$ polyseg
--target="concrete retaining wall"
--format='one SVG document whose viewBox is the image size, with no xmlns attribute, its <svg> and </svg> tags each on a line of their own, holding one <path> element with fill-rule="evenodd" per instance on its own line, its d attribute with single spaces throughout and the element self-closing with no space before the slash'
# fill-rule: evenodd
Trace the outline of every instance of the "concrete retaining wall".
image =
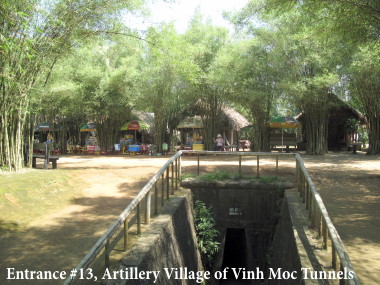
<svg viewBox="0 0 380 285">
<path fill-rule="evenodd" d="M 281 218 L 280 218 L 274 233 L 272 242 L 268 250 L 267 257 L 268 268 L 272 268 L 276 272 L 280 268 L 282 272 L 296 272 L 297 280 L 274 279 L 268 280 L 268 284 L 304 284 L 301 274 L 301 261 L 300 259 L 294 230 L 287 200 L 287 196 L 286 195 L 283 204 L 281 214 Z M 266 276 L 270 276 L 269 271 Z"/>
<path fill-rule="evenodd" d="M 149 225 L 148 230 L 142 234 L 136 245 L 128 252 L 126 257 L 122 259 L 120 269 L 124 271 L 137 268 L 137 272 L 160 271 L 156 284 L 195 284 L 194 280 L 187 280 L 183 278 L 176 279 L 173 275 L 168 280 L 165 268 L 170 272 L 171 268 L 175 268 L 175 270 L 186 267 L 188 271 L 192 271 L 197 272 L 203 270 L 199 253 L 197 249 L 191 202 L 192 204 L 191 194 L 188 190 L 183 197 L 173 198 L 167 201 L 159 216 L 155 218 L 153 223 Z M 120 278 L 117 280 L 109 281 L 108 284 L 154 284 L 152 279 L 145 279 L 141 278 L 129 280 L 123 280 Z"/>
</svg>

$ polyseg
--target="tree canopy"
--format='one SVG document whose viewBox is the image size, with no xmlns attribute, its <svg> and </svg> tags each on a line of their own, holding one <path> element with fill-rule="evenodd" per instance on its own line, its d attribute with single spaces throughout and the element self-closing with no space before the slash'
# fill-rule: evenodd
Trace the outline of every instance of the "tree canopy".
<svg viewBox="0 0 380 285">
<path fill-rule="evenodd" d="M 100 147 L 106 150 L 116 141 L 122 124 L 133 117 L 131 113 L 133 109 L 155 113 L 155 126 L 154 139 L 159 149 L 163 142 L 171 143 L 173 131 L 189 105 L 193 105 L 204 121 L 207 135 L 206 147 L 212 150 L 212 138 L 218 132 L 220 108 L 224 104 L 232 105 L 247 116 L 255 127 L 251 136 L 255 151 L 269 150 L 267 122 L 274 115 L 294 115 L 302 110 L 305 114 L 306 134 L 308 139 L 307 152 L 311 154 L 324 154 L 327 150 L 327 127 L 329 120 L 329 110 L 335 106 L 330 96 L 337 96 L 350 105 L 360 110 L 367 117 L 369 146 L 368 154 L 380 154 L 380 102 L 378 77 L 380 73 L 380 5 L 379 1 L 311 1 L 251 0 L 244 9 L 228 16 L 237 29 L 235 34 L 206 20 L 200 12 L 196 11 L 185 33 L 178 33 L 172 23 L 164 23 L 150 28 L 143 34 L 126 27 L 122 20 L 129 13 L 142 11 L 143 0 L 128 1 L 108 0 L 66 0 L 50 1 L 28 0 L 5 0 L 0 3 L 0 111 L 0 166 L 18 170 L 23 167 L 23 146 L 32 146 L 33 126 L 39 121 L 53 121 L 60 125 L 60 145 L 65 150 L 68 132 L 72 140 L 80 140 L 79 125 L 92 121 L 97 123 Z"/>
</svg>

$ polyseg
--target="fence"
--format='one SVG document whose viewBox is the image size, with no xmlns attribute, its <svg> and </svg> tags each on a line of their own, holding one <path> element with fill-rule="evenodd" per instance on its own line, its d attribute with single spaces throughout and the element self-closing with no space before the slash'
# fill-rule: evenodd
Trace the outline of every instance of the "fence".
<svg viewBox="0 0 380 285">
<path fill-rule="evenodd" d="M 151 203 L 151 192 L 154 191 L 155 198 L 154 209 L 154 213 L 157 214 L 159 209 L 158 200 L 159 182 L 161 185 L 162 196 L 161 203 L 161 207 L 164 203 L 164 198 L 168 199 L 175 189 L 178 189 L 178 184 L 181 173 L 181 157 L 182 153 L 178 152 L 171 158 L 167 162 L 151 179 L 142 189 L 128 206 L 120 215 L 113 225 L 103 234 L 82 260 L 76 267 L 77 272 L 82 272 L 90 266 L 90 265 L 104 248 L 105 263 L 105 267 L 109 269 L 109 264 L 112 238 L 116 235 L 114 234 L 123 226 L 124 250 L 126 250 L 128 239 L 128 230 L 131 226 L 128 221 L 128 218 L 132 215 L 134 210 L 136 210 L 137 235 L 141 233 L 141 204 L 145 201 L 145 224 L 149 224 L 150 220 L 152 206 Z M 72 284 L 81 275 L 77 275 L 73 278 L 69 277 L 65 280 L 64 284 Z M 170 193 L 170 172 L 171 174 L 171 186 L 172 193 Z"/>
<path fill-rule="evenodd" d="M 353 269 L 350 259 L 342 241 L 329 216 L 322 200 L 304 165 L 303 160 L 299 154 L 296 154 L 296 165 L 298 190 L 302 199 L 302 202 L 305 204 L 309 214 L 309 218 L 311 219 L 312 227 L 317 229 L 318 233 L 318 237 L 323 239 L 323 246 L 325 250 L 328 250 L 328 240 L 330 237 L 331 249 L 331 265 L 334 270 L 338 270 L 337 255 L 339 256 L 340 270 L 341 271 L 353 272 L 353 279 L 341 279 L 339 284 L 360 284 L 357 276 Z"/>
<path fill-rule="evenodd" d="M 338 256 L 340 265 L 340 271 L 353 271 L 353 279 L 342 279 L 340 283 L 343 284 L 356 285 L 360 284 L 344 246 L 342 241 L 330 219 L 324 204 L 313 183 L 305 167 L 302 159 L 299 154 L 285 153 L 240 152 L 208 151 L 178 151 L 174 156 L 170 158 L 162 168 L 152 178 L 143 188 L 123 212 L 116 221 L 96 243 L 78 265 L 75 270 L 82 272 L 90 266 L 90 265 L 104 248 L 105 267 L 109 269 L 109 263 L 111 247 L 111 241 L 117 231 L 123 226 L 124 248 L 125 251 L 127 247 L 128 237 L 128 230 L 130 226 L 128 219 L 136 209 L 136 216 L 137 234 L 141 234 L 141 204 L 145 201 L 145 224 L 149 224 L 151 213 L 151 195 L 154 190 L 154 213 L 157 214 L 159 209 L 164 204 L 164 200 L 169 198 L 170 194 L 174 194 L 174 190 L 178 190 L 178 185 L 181 175 L 181 158 L 183 154 L 189 154 L 196 155 L 197 159 L 197 175 L 200 175 L 200 160 L 202 155 L 226 155 L 238 157 L 238 164 L 239 174 L 242 174 L 242 156 L 256 157 L 256 175 L 260 177 L 260 158 L 267 157 L 274 157 L 276 160 L 276 176 L 278 176 L 279 170 L 279 157 L 295 157 L 296 163 L 296 177 L 298 186 L 298 190 L 309 214 L 313 227 L 317 228 L 319 236 L 323 238 L 323 246 L 327 251 L 328 245 L 328 237 L 330 237 L 332 251 L 331 260 L 332 268 L 337 269 L 337 261 L 336 257 Z M 73 284 L 80 274 L 75 277 L 69 277 L 64 281 L 64 285 Z M 159 188 L 158 183 L 161 183 L 161 205 L 158 205 L 158 194 Z"/>
</svg>

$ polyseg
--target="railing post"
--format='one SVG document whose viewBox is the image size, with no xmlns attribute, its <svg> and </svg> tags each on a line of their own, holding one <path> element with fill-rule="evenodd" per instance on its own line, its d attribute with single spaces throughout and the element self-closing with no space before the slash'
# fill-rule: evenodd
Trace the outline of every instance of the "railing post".
<svg viewBox="0 0 380 285">
<path fill-rule="evenodd" d="M 145 224 L 149 224 L 150 223 L 151 209 L 151 191 L 149 191 L 146 196 L 146 200 L 145 217 Z"/>
<path fill-rule="evenodd" d="M 305 176 L 303 182 L 303 186 L 302 190 L 303 188 L 302 199 L 302 203 L 305 203 L 306 199 L 308 183 L 306 179 L 306 178 Z"/>
<path fill-rule="evenodd" d="M 239 154 L 239 176 L 243 175 L 242 174 L 242 158 Z"/>
<path fill-rule="evenodd" d="M 349 281 L 347 279 L 343 278 L 339 280 L 339 285 L 349 284 Z M 344 272 L 344 268 L 341 262 L 340 264 L 340 272 Z"/>
<path fill-rule="evenodd" d="M 298 186 L 298 191 L 300 195 L 301 198 L 302 196 L 302 191 L 303 177 L 303 173 L 301 172 L 299 177 Z"/>
<path fill-rule="evenodd" d="M 174 164 L 172 161 L 171 166 L 171 185 L 172 193 L 174 196 Z"/>
<path fill-rule="evenodd" d="M 162 198 L 161 202 L 161 206 L 165 205 L 164 204 L 165 196 L 165 185 L 164 180 L 165 182 L 164 176 L 165 172 L 164 171 L 161 177 L 161 186 L 162 184 L 161 191 L 161 198 Z"/>
<path fill-rule="evenodd" d="M 200 156 L 201 155 L 197 154 L 197 176 L 199 176 L 200 172 Z"/>
<path fill-rule="evenodd" d="M 109 239 L 107 239 L 105 247 L 105 268 L 108 269 L 110 264 L 109 260 L 110 258 L 109 259 L 110 255 L 110 243 Z"/>
<path fill-rule="evenodd" d="M 317 225 L 318 237 L 320 238 L 322 235 L 321 218 L 321 215 L 320 210 L 317 206 L 316 213 L 316 217 L 317 215 L 316 219 Z"/>
<path fill-rule="evenodd" d="M 257 155 L 257 177 L 261 176 L 260 175 L 259 162 L 259 155 Z"/>
<path fill-rule="evenodd" d="M 312 227 L 315 228 L 316 226 L 315 207 L 315 203 L 313 198 L 311 194 L 310 197 L 311 195 L 311 205 L 310 209 L 311 215 L 311 219 Z"/>
<path fill-rule="evenodd" d="M 155 215 L 159 214 L 158 213 L 158 193 L 157 180 L 154 185 L 155 191 L 154 189 L 155 195 Z"/>
<path fill-rule="evenodd" d="M 327 224 L 324 218 L 322 216 L 322 230 L 323 242 L 323 246 L 326 251 L 328 250 L 328 245 L 327 247 L 328 239 L 328 235 Z"/>
<path fill-rule="evenodd" d="M 279 159 L 277 154 L 276 156 L 276 176 L 277 178 L 279 173 L 278 170 L 278 165 Z"/>
<path fill-rule="evenodd" d="M 309 184 L 308 191 L 308 202 L 307 200 L 309 207 L 308 205 L 309 213 L 309 218 L 312 219 L 312 198 L 311 187 Z"/>
<path fill-rule="evenodd" d="M 138 203 L 137 206 L 136 210 L 137 212 L 137 234 L 141 234 L 141 210 L 140 203 Z"/>
<path fill-rule="evenodd" d="M 335 270 L 337 270 L 336 256 L 336 252 L 335 247 L 333 242 L 331 243 L 332 253 L 332 268 Z"/>
<path fill-rule="evenodd" d="M 178 158 L 176 158 L 175 161 L 175 189 L 178 190 Z"/>
<path fill-rule="evenodd" d="M 181 173 L 182 175 L 181 171 L 182 173 L 181 168 L 181 166 L 182 168 L 181 163 L 182 158 L 183 157 L 179 156 L 178 163 L 178 178 L 180 182 L 181 180 Z"/>
<path fill-rule="evenodd" d="M 126 220 L 128 219 L 124 220 L 124 251 L 128 250 L 127 249 L 128 239 L 128 220 Z"/>
<path fill-rule="evenodd" d="M 167 168 L 166 171 L 166 182 L 167 186 L 166 184 L 167 188 L 166 186 L 167 190 L 166 188 L 167 192 L 167 199 L 169 199 L 170 195 L 169 191 L 170 193 L 169 184 L 170 184 L 169 181 L 169 168 Z"/>
</svg>

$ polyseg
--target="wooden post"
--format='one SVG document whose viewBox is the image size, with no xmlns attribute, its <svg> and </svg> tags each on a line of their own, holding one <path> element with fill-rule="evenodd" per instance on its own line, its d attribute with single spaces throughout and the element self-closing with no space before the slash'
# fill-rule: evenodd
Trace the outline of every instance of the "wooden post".
<svg viewBox="0 0 380 285">
<path fill-rule="evenodd" d="M 110 247 L 110 244 L 109 239 L 107 239 L 105 247 L 105 268 L 108 269 L 109 267 L 110 262 L 109 264 Z"/>
<path fill-rule="evenodd" d="M 165 194 L 165 185 L 164 180 L 165 182 L 164 176 L 165 172 L 164 171 L 161 177 L 161 185 L 162 183 L 161 192 L 161 206 L 165 205 L 164 204 Z"/>
<path fill-rule="evenodd" d="M 309 184 L 308 191 L 308 201 L 309 207 L 308 205 L 309 209 L 309 218 L 312 219 L 312 197 L 311 188 Z"/>
<path fill-rule="evenodd" d="M 307 190 L 308 184 L 305 176 L 303 191 L 302 202 L 305 203 L 306 201 Z"/>
<path fill-rule="evenodd" d="M 279 163 L 278 155 L 276 155 L 276 176 L 277 178 L 279 174 L 278 169 L 278 161 Z"/>
<path fill-rule="evenodd" d="M 298 192 L 300 193 L 300 197 L 302 197 L 302 190 L 303 176 L 301 172 L 299 179 L 298 186 Z"/>
<path fill-rule="evenodd" d="M 332 268 L 335 270 L 337 270 L 336 256 L 336 252 L 335 247 L 333 242 L 331 243 L 332 253 Z"/>
<path fill-rule="evenodd" d="M 259 156 L 257 156 L 257 177 L 261 176 L 260 175 L 259 164 Z"/>
<path fill-rule="evenodd" d="M 128 239 L 128 222 L 126 219 L 124 222 L 124 251 L 128 250 L 127 249 Z"/>
<path fill-rule="evenodd" d="M 325 220 L 322 216 L 322 230 L 323 242 L 323 246 L 325 250 L 328 250 L 328 245 L 327 247 L 328 239 L 328 234 L 327 225 Z"/>
<path fill-rule="evenodd" d="M 197 154 L 197 176 L 199 176 L 200 172 L 200 156 L 201 155 Z"/>
<path fill-rule="evenodd" d="M 136 210 L 137 212 L 137 234 L 141 234 L 141 214 L 140 203 L 138 203 L 137 206 Z"/>
<path fill-rule="evenodd" d="M 171 166 L 171 183 L 172 195 L 174 195 L 174 164 L 172 161 Z"/>
<path fill-rule="evenodd" d="M 178 161 L 178 169 L 179 167 L 178 172 L 178 178 L 180 182 L 181 180 L 181 173 L 182 175 L 181 170 L 181 162 L 182 156 L 179 156 Z"/>
<path fill-rule="evenodd" d="M 339 280 L 339 285 L 351 284 L 350 283 L 348 278 L 348 280 L 343 278 Z M 344 272 L 344 268 L 342 263 L 340 263 L 340 272 Z"/>
<path fill-rule="evenodd" d="M 313 195 L 309 195 L 311 196 L 311 205 L 310 209 L 311 223 L 312 227 L 314 228 L 316 227 L 315 210 L 315 205 L 314 200 L 312 196 Z M 312 194 L 311 192 L 310 194 Z"/>
<path fill-rule="evenodd" d="M 149 224 L 150 223 L 151 209 L 151 192 L 149 191 L 146 195 L 146 200 L 145 217 L 145 224 Z"/>
<path fill-rule="evenodd" d="M 176 158 L 175 161 L 175 189 L 178 190 L 178 158 Z"/>
<path fill-rule="evenodd" d="M 170 195 L 170 191 L 169 186 L 170 182 L 169 184 L 169 168 L 170 167 L 166 168 L 166 178 L 167 190 L 166 188 L 167 192 L 167 199 L 169 199 Z"/>
<path fill-rule="evenodd" d="M 239 176 L 243 175 L 242 174 L 242 159 L 240 155 L 239 157 Z"/>
<path fill-rule="evenodd" d="M 321 238 L 322 234 L 321 218 L 321 213 L 319 208 L 317 206 L 317 223 L 318 237 Z"/>
<path fill-rule="evenodd" d="M 154 191 L 155 193 L 155 215 L 159 214 L 158 213 L 158 193 L 157 180 L 154 185 L 155 189 Z"/>
</svg>

